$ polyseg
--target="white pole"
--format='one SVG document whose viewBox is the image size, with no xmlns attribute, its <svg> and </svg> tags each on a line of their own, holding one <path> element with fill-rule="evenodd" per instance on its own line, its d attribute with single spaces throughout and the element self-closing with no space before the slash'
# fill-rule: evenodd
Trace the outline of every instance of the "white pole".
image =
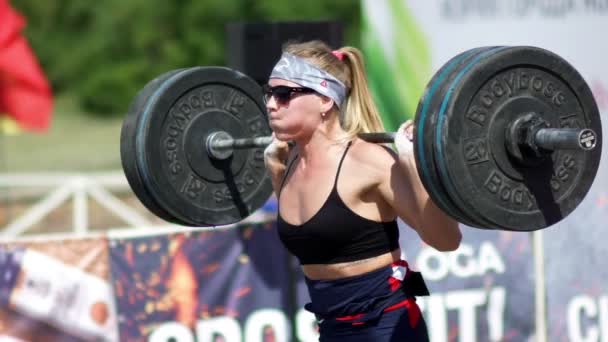
<svg viewBox="0 0 608 342">
<path fill-rule="evenodd" d="M 73 196 L 73 229 L 76 234 L 80 236 L 84 235 L 88 230 L 88 207 L 86 189 L 87 182 L 85 178 L 81 177 L 78 177 L 73 180 L 73 187 L 74 191 Z"/>
<path fill-rule="evenodd" d="M 21 234 L 34 224 L 38 222 L 51 211 L 56 208 L 62 203 L 68 199 L 72 192 L 72 184 L 69 183 L 59 187 L 53 191 L 29 210 L 23 215 L 5 227 L 1 233 L 3 237 L 14 237 Z"/>
<path fill-rule="evenodd" d="M 94 182 L 90 181 L 88 185 L 88 192 L 98 203 L 117 216 L 126 222 L 135 227 L 150 226 L 150 222 L 142 215 L 132 208 L 128 206 L 123 202 Z"/>
<path fill-rule="evenodd" d="M 543 235 L 542 230 L 532 232 L 533 248 L 535 282 L 535 312 L 536 334 L 536 342 L 548 342 L 547 329 L 546 291 L 545 276 L 544 256 Z"/>
</svg>

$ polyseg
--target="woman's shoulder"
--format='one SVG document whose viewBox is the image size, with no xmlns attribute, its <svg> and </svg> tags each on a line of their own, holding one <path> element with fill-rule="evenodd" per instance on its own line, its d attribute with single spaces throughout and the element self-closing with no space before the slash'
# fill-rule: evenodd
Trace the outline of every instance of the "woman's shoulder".
<svg viewBox="0 0 608 342">
<path fill-rule="evenodd" d="M 365 166 L 385 172 L 397 161 L 397 155 L 393 149 L 387 144 L 383 144 L 371 143 L 358 138 L 353 141 L 351 148 L 352 152 L 349 152 L 356 163 Z"/>
</svg>

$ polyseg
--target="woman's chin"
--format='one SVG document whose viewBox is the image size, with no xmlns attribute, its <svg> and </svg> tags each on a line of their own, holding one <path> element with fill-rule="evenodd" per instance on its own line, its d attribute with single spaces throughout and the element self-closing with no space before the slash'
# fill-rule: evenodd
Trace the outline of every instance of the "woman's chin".
<svg viewBox="0 0 608 342">
<path fill-rule="evenodd" d="M 291 140 L 290 137 L 290 135 L 284 134 L 279 133 L 275 132 L 275 136 L 277 140 L 282 141 L 287 141 Z"/>
<path fill-rule="evenodd" d="M 292 133 L 294 132 L 288 132 L 281 128 L 276 126 L 270 125 L 270 127 L 272 130 L 276 139 L 282 141 L 289 141 L 294 140 L 295 136 L 297 135 Z"/>
</svg>

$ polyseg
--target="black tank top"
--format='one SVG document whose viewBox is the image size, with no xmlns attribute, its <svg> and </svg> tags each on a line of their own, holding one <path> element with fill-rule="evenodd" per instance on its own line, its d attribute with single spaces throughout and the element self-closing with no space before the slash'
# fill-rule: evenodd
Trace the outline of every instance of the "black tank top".
<svg viewBox="0 0 608 342">
<path fill-rule="evenodd" d="M 342 163 L 351 143 L 349 142 L 340 161 L 332 190 L 325 202 L 316 214 L 302 225 L 292 225 L 282 219 L 279 206 L 277 225 L 279 237 L 288 250 L 298 258 L 301 264 L 328 264 L 353 261 L 377 256 L 397 249 L 399 234 L 396 220 L 385 222 L 374 221 L 363 217 L 352 211 L 342 200 L 337 191 L 337 183 Z M 279 191 L 279 195 L 293 163 L 297 156 L 290 162 L 283 179 Z"/>
</svg>

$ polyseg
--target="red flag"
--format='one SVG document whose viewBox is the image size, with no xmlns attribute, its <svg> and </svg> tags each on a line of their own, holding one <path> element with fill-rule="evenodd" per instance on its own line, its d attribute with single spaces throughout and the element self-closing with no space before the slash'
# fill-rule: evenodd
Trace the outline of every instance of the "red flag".
<svg viewBox="0 0 608 342">
<path fill-rule="evenodd" d="M 25 25 L 25 19 L 15 11 L 6 0 L 0 0 L 0 114 L 6 113 L 25 129 L 42 132 L 48 128 L 52 112 L 52 93 L 48 82 L 37 60 L 25 38 L 20 34 Z"/>
</svg>

